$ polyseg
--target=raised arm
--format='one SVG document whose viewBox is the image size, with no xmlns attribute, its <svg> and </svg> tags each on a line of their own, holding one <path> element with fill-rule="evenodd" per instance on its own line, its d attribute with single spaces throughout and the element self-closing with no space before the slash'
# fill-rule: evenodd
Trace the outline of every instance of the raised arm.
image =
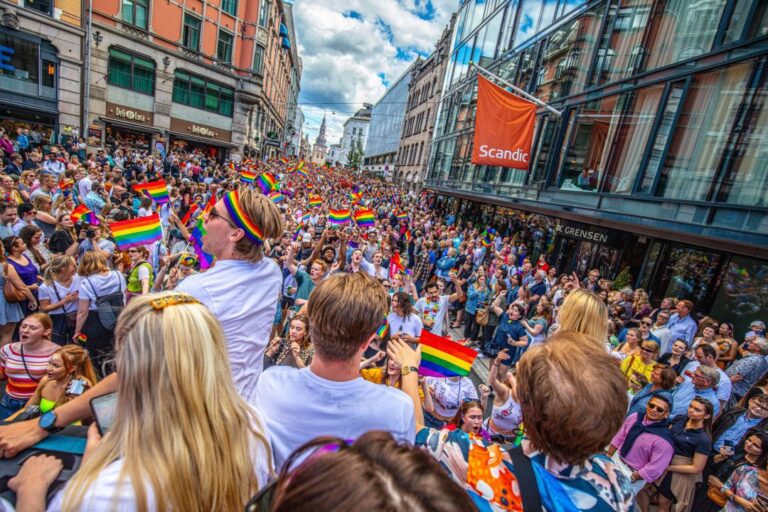
<svg viewBox="0 0 768 512">
<path fill-rule="evenodd" d="M 418 381 L 419 377 L 417 372 L 412 371 L 401 377 L 401 388 L 412 400 L 414 408 L 414 415 L 416 427 L 416 432 L 420 431 L 425 425 L 421 401 L 418 393 L 419 385 Z M 421 358 L 420 349 L 414 350 L 405 343 L 397 339 L 391 339 L 388 345 L 388 355 L 403 368 L 408 366 L 418 368 Z M 425 402 L 429 392 L 425 393 Z"/>
</svg>

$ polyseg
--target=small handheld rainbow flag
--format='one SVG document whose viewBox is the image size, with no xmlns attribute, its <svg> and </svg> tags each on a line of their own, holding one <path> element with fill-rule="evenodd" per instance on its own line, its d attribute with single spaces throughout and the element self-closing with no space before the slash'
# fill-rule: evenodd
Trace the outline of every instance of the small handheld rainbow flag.
<svg viewBox="0 0 768 512">
<path fill-rule="evenodd" d="M 203 210 L 201 217 L 203 216 L 207 216 L 214 207 L 217 201 L 216 195 L 212 193 L 209 199 L 209 200 L 206 204 L 205 208 Z"/>
<path fill-rule="evenodd" d="M 272 174 L 267 172 L 260 175 L 258 179 L 257 183 L 261 190 L 264 195 L 268 195 L 272 191 L 277 189 L 277 180 Z"/>
<path fill-rule="evenodd" d="M 184 217 L 181 221 L 181 222 L 185 227 L 189 221 L 194 213 L 196 211 L 199 209 L 199 205 L 196 203 L 192 203 Z"/>
<path fill-rule="evenodd" d="M 355 221 L 358 226 L 375 226 L 375 216 L 372 210 L 365 208 L 360 208 L 355 213 Z"/>
<path fill-rule="evenodd" d="M 388 321 L 385 317 L 384 322 L 376 332 L 376 336 L 379 338 L 384 339 L 389 330 Z"/>
<path fill-rule="evenodd" d="M 407 213 L 402 211 L 398 211 L 396 214 L 396 218 L 399 220 L 408 220 L 408 215 Z"/>
<path fill-rule="evenodd" d="M 275 204 L 280 202 L 284 200 L 286 198 L 285 197 L 282 193 L 278 192 L 271 192 L 268 196 L 269 199 Z"/>
<path fill-rule="evenodd" d="M 99 221 L 95 214 L 88 207 L 83 204 L 80 204 L 73 210 L 70 216 L 73 223 L 77 223 L 78 221 L 82 220 L 87 223 L 93 225 L 98 225 Z"/>
<path fill-rule="evenodd" d="M 323 200 L 321 196 L 313 194 L 309 194 L 309 204 L 311 207 L 315 207 L 321 205 Z"/>
<path fill-rule="evenodd" d="M 328 218 L 329 223 L 339 225 L 349 222 L 351 216 L 349 209 L 329 209 Z"/>
<path fill-rule="evenodd" d="M 308 177 L 309 175 L 308 171 L 300 164 L 302 166 L 297 167 L 296 169 L 299 175 L 303 176 L 304 177 Z"/>
<path fill-rule="evenodd" d="M 166 182 L 162 179 L 151 182 L 138 184 L 133 187 L 137 192 L 142 192 L 153 199 L 158 204 L 163 204 L 169 201 L 169 195 Z"/>
<path fill-rule="evenodd" d="M 359 202 L 362 198 L 362 193 L 360 192 L 350 192 L 349 195 L 351 201 L 355 202 Z"/>
<path fill-rule="evenodd" d="M 153 215 L 124 221 L 113 222 L 110 226 L 114 240 L 120 250 L 124 250 L 133 247 L 141 246 L 150 244 L 162 238 L 162 232 L 159 215 L 155 212 Z"/>
<path fill-rule="evenodd" d="M 406 230 L 403 237 L 404 240 L 407 244 L 412 238 L 412 236 L 410 230 Z"/>
<path fill-rule="evenodd" d="M 422 349 L 422 358 L 418 374 L 435 377 L 445 377 L 468 376 L 478 353 L 472 349 L 450 340 L 436 335 L 423 329 L 420 336 L 420 341 Z"/>
<path fill-rule="evenodd" d="M 62 192 L 74 186 L 74 180 L 64 177 L 59 182 L 59 187 Z"/>
<path fill-rule="evenodd" d="M 81 343 L 83 343 L 87 342 L 87 335 L 86 335 L 83 333 L 78 333 L 76 337 L 76 340 Z"/>
<path fill-rule="evenodd" d="M 281 163 L 286 164 L 290 161 L 287 158 L 283 157 L 282 156 L 279 160 Z"/>
<path fill-rule="evenodd" d="M 244 171 L 240 173 L 240 181 L 244 182 L 245 183 L 249 183 L 249 184 L 254 182 L 257 176 L 256 174 L 249 171 Z"/>
<path fill-rule="evenodd" d="M 207 234 L 204 228 L 202 216 L 200 216 L 195 227 L 190 234 L 193 247 L 200 265 L 200 269 L 204 270 L 208 268 L 213 264 L 214 258 L 213 256 L 202 249 L 203 245 L 202 239 L 205 234 Z"/>
<path fill-rule="evenodd" d="M 311 217 L 310 213 L 305 213 L 304 215 L 303 213 L 301 220 L 301 224 L 304 225 L 308 224 L 310 221 Z"/>
</svg>

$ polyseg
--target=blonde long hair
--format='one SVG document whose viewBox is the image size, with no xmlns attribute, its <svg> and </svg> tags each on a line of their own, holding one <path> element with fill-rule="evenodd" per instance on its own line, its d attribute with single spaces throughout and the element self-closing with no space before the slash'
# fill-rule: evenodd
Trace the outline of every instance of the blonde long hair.
<svg viewBox="0 0 768 512">
<path fill-rule="evenodd" d="M 566 297 L 558 313 L 559 331 L 572 330 L 584 334 L 593 339 L 603 347 L 608 338 L 608 310 L 604 302 L 593 292 L 581 288 L 575 290 Z"/>
<path fill-rule="evenodd" d="M 118 480 L 119 484 L 133 487 L 138 512 L 149 511 L 148 488 L 155 493 L 157 511 L 207 512 L 213 510 L 242 510 L 251 495 L 267 482 L 258 482 L 251 457 L 251 441 L 262 443 L 272 473 L 271 452 L 262 423 L 237 392 L 232 379 L 225 341 L 220 325 L 208 310 L 189 296 L 171 292 L 135 297 L 120 315 L 116 330 L 116 365 L 118 377 L 117 411 L 113 429 L 71 480 L 65 494 L 63 511 L 78 511 L 89 489 L 106 466 L 121 459 L 123 463 Z M 158 300 L 172 304 L 159 308 Z M 179 297 L 194 301 L 178 302 Z"/>
</svg>

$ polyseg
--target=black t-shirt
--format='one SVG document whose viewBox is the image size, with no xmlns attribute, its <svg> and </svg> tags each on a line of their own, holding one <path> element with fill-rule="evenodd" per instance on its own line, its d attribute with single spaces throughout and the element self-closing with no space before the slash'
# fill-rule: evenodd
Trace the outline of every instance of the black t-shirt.
<svg viewBox="0 0 768 512">
<path fill-rule="evenodd" d="M 675 455 L 679 455 L 692 458 L 696 452 L 709 456 L 712 449 L 712 444 L 710 436 L 701 428 L 697 429 L 685 430 L 685 425 L 688 418 L 686 414 L 674 417 L 672 420 L 670 426 L 674 441 Z"/>
</svg>

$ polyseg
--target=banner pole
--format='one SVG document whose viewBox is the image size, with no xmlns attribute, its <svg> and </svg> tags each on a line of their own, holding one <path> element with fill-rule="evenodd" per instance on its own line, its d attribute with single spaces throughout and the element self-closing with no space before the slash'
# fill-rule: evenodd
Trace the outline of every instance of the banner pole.
<svg viewBox="0 0 768 512">
<path fill-rule="evenodd" d="M 476 64 L 472 60 L 468 63 L 470 67 L 475 67 L 477 70 L 502 83 L 512 89 L 516 93 L 537 104 L 538 105 L 543 107 L 560 118 L 562 116 L 562 112 L 555 109 L 546 103 L 540 100 L 534 96 L 519 88 L 510 82 L 492 73 L 486 69 Z"/>
</svg>

